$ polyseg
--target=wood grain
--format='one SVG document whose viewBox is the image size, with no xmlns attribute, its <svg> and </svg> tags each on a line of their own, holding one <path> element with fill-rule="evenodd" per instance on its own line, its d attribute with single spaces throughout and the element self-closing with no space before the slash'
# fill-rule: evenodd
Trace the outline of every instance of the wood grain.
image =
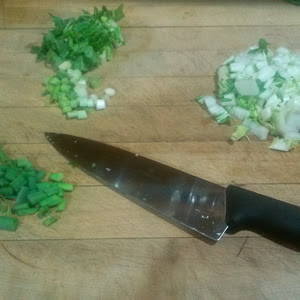
<svg viewBox="0 0 300 300">
<path fill-rule="evenodd" d="M 217 126 L 193 99 L 200 94 L 211 94 L 214 90 L 214 76 L 216 68 L 229 56 L 257 43 L 262 36 L 271 43 L 271 47 L 285 46 L 295 51 L 300 51 L 299 29 L 300 21 L 298 8 L 282 0 L 192 0 L 186 1 L 172 0 L 112 1 L 80 0 L 51 1 L 41 0 L 0 0 L 0 141 L 11 158 L 28 157 L 37 167 L 51 171 L 64 171 L 67 181 L 76 185 L 75 191 L 67 196 L 68 204 L 59 221 L 49 228 L 45 228 L 36 216 L 22 216 L 18 232 L 0 231 L 0 298 L 7 299 L 236 299 L 284 299 L 299 300 L 300 254 L 246 231 L 231 236 L 225 235 L 221 242 L 211 245 L 134 204 L 76 168 L 71 167 L 44 139 L 44 131 L 63 132 L 104 141 L 225 186 L 234 183 L 249 189 L 300 206 L 300 147 L 289 153 L 281 153 L 268 150 L 269 141 L 259 143 L 254 137 L 251 143 L 245 140 L 232 145 L 227 142 L 235 126 Z M 102 86 L 94 92 L 100 95 L 105 87 L 111 86 L 117 89 L 117 96 L 110 101 L 106 110 L 92 114 L 86 121 L 66 121 L 58 108 L 49 105 L 49 100 L 40 96 L 42 90 L 41 81 L 44 76 L 53 74 L 53 70 L 36 61 L 34 55 L 29 52 L 31 45 L 41 43 L 43 33 L 53 25 L 48 12 L 63 17 L 78 16 L 83 8 L 91 10 L 93 6 L 107 4 L 111 9 L 123 2 L 126 18 L 120 22 L 127 44 L 115 52 L 114 60 L 92 72 L 102 77 Z"/>
<path fill-rule="evenodd" d="M 108 107 L 121 107 L 170 105 L 171 106 L 177 105 L 194 106 L 200 105 L 195 100 L 196 96 L 202 94 L 213 94 L 215 87 L 213 76 L 201 76 L 199 77 L 142 77 L 120 78 L 107 77 L 101 79 L 101 87 L 89 92 L 94 93 L 100 97 L 106 87 L 117 87 L 117 92 L 116 96 L 106 103 Z M 48 97 L 42 97 L 43 88 L 41 84 L 41 78 L 31 76 L 9 77 L 0 76 L 0 98 L 2 99 L 0 103 L 0 108 L 30 108 L 56 106 L 52 105 Z"/>
<path fill-rule="evenodd" d="M 75 120 L 70 120 L 66 121 L 60 110 L 55 107 L 31 108 L 26 109 L 20 108 L 0 108 L 0 127 L 6 129 L 0 133 L 0 140 L 4 143 L 38 143 L 45 142 L 44 132 L 59 132 L 82 136 L 89 138 L 98 138 L 105 142 L 152 142 L 167 141 L 171 142 L 188 141 L 199 141 L 228 140 L 232 132 L 232 128 L 228 126 L 218 126 L 214 124 L 206 112 L 199 106 L 180 106 L 147 106 L 125 107 L 110 107 L 102 111 L 92 113 L 88 119 L 82 122 Z"/>
<path fill-rule="evenodd" d="M 0 243 L 0 251 L 1 266 L 0 283 L 1 293 L 4 298 L 41 299 L 117 299 L 121 296 L 127 299 L 198 299 L 200 295 L 202 299 L 284 299 L 297 300 L 300 294 L 299 283 L 299 254 L 278 246 L 260 238 L 248 238 L 226 239 L 213 246 L 207 245 L 196 239 L 187 238 L 167 239 L 120 239 L 45 241 L 11 242 L 6 241 Z"/>
<path fill-rule="evenodd" d="M 3 0 L 5 8 L 5 20 L 7 28 L 18 28 L 47 27 L 52 26 L 48 13 L 52 13 L 61 17 L 68 17 L 80 15 L 82 9 L 91 10 L 95 6 L 107 5 L 111 9 L 116 7 L 121 3 L 125 3 L 124 7 L 126 18 L 121 21 L 122 26 L 139 27 L 178 26 L 236 26 L 241 25 L 245 26 L 262 25 L 300 25 L 299 15 L 296 7 L 284 1 L 278 0 L 248 0 L 244 1 L 234 0 L 217 0 L 212 2 L 208 0 L 198 1 L 185 1 L 184 5 L 179 0 L 151 1 L 117 1 L 111 0 L 108 5 L 107 1 L 83 0 L 70 0 L 64 1 L 62 6 L 60 1 L 56 0 L 49 2 L 45 0 L 30 0 L 25 2 L 21 0 Z"/>
</svg>

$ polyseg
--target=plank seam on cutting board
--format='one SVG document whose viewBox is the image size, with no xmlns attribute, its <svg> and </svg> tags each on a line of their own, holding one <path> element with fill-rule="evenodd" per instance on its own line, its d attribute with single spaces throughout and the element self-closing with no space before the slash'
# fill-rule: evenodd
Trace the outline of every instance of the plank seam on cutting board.
<svg viewBox="0 0 300 300">
<path fill-rule="evenodd" d="M 178 28 L 245 28 L 252 27 L 250 28 L 261 27 L 299 27 L 300 25 L 293 24 L 287 25 L 262 24 L 260 25 L 209 25 L 202 25 L 196 26 L 198 25 L 194 25 L 188 26 L 190 25 L 184 26 L 154 26 L 121 26 L 121 29 L 153 29 L 157 28 L 157 29 Z M 54 29 L 54 27 L 5 27 L 0 30 L 49 30 Z M 3 15 L 4 20 L 5 22 L 4 13 Z"/>
<path fill-rule="evenodd" d="M 185 237 L 108 237 L 86 238 L 69 238 L 71 239 L 63 238 L 52 238 L 54 239 L 49 238 L 43 239 L 44 238 L 32 239 L 3 239 L 5 240 L 0 239 L 0 243 L 3 242 L 37 242 L 44 241 L 42 242 L 49 241 L 85 241 L 106 240 L 138 240 L 136 239 L 143 240 L 147 240 L 178 239 L 196 239 L 203 243 L 208 244 L 203 239 L 202 241 L 201 237 L 199 233 L 200 238 L 191 236 Z M 222 241 L 224 239 L 245 239 L 246 237 L 251 238 L 256 238 L 265 240 L 265 238 L 258 236 L 231 236 L 227 235 L 222 237 Z"/>
</svg>

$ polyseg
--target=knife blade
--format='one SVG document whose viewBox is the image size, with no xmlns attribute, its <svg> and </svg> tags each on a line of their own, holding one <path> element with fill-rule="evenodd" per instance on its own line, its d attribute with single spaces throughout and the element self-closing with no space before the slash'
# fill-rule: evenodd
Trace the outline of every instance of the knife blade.
<svg viewBox="0 0 300 300">
<path fill-rule="evenodd" d="M 131 152 L 100 142 L 70 135 L 55 133 L 45 133 L 46 137 L 56 150 L 67 159 L 80 167 L 83 171 L 101 181 L 112 189 L 146 208 L 199 233 L 212 240 L 217 241 L 226 233 L 233 234 L 241 230 L 251 230 L 275 240 L 286 242 L 300 248 L 300 207 L 278 200 L 235 186 L 223 187 L 192 175 Z"/>
</svg>

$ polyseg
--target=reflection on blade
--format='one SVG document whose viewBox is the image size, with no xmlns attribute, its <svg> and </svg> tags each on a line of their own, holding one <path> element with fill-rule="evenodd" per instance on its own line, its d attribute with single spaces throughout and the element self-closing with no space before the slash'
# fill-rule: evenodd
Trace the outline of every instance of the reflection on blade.
<svg viewBox="0 0 300 300">
<path fill-rule="evenodd" d="M 69 160 L 75 163 L 83 170 L 89 174 L 99 179 L 115 190 L 127 197 L 181 224 L 214 240 L 219 240 L 227 228 L 225 221 L 225 188 L 206 181 L 183 172 L 130 152 L 108 145 L 98 142 L 68 135 L 47 133 L 46 136 L 56 149 Z"/>
</svg>

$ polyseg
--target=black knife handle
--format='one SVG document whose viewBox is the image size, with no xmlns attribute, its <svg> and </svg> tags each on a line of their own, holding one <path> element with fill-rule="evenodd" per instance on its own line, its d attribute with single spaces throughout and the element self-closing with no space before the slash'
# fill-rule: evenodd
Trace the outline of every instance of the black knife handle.
<svg viewBox="0 0 300 300">
<path fill-rule="evenodd" d="M 300 248 L 300 207 L 281 201 L 235 186 L 229 186 L 226 190 L 226 222 L 228 226 L 227 234 L 233 234 L 241 230 L 249 230 L 281 243 L 287 243 Z"/>
</svg>

